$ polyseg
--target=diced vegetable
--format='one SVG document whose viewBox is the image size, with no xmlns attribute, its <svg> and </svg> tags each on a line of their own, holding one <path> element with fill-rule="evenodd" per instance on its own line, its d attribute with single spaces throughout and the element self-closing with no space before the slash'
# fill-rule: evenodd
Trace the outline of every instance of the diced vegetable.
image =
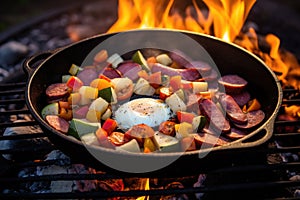
<svg viewBox="0 0 300 200">
<path fill-rule="evenodd" d="M 109 135 L 116 129 L 118 125 L 116 121 L 113 119 L 109 118 L 103 123 L 102 127 L 106 132 L 107 130 L 108 135 Z"/>
<path fill-rule="evenodd" d="M 162 84 L 161 85 L 165 87 L 169 87 L 170 81 L 170 76 L 166 75 L 162 75 L 161 78 Z"/>
<path fill-rule="evenodd" d="M 73 110 L 73 113 L 74 117 L 82 119 L 83 118 L 85 118 L 87 113 L 89 109 L 89 106 L 86 105 L 84 106 L 77 108 L 79 109 Z"/>
<path fill-rule="evenodd" d="M 90 122 L 99 122 L 101 117 L 101 113 L 99 111 L 93 110 L 88 110 L 87 114 L 86 115 L 86 119 Z"/>
<path fill-rule="evenodd" d="M 184 91 L 182 90 L 184 89 L 180 89 L 176 91 L 175 94 L 183 101 L 185 101 L 186 100 Z"/>
<path fill-rule="evenodd" d="M 72 76 L 76 76 L 79 71 L 80 69 L 81 71 L 81 68 L 75 64 L 72 64 L 69 70 L 69 72 Z"/>
<path fill-rule="evenodd" d="M 205 116 L 199 115 L 201 116 L 197 116 L 193 118 L 192 125 L 193 130 L 198 133 L 203 129 L 207 121 Z"/>
<path fill-rule="evenodd" d="M 89 108 L 89 110 L 92 110 L 99 111 L 101 114 L 105 112 L 108 107 L 108 105 L 109 105 L 107 101 L 100 97 L 97 98 L 97 99 L 93 101 Z"/>
<path fill-rule="evenodd" d="M 182 85 L 181 84 L 181 76 L 177 75 L 179 76 L 174 76 L 170 77 L 170 82 L 169 84 L 173 91 L 174 92 L 180 89 L 181 89 Z"/>
<path fill-rule="evenodd" d="M 142 78 L 139 78 L 139 79 L 134 88 L 134 93 L 141 95 L 146 95 L 151 96 L 155 93 L 155 89 L 152 87 L 148 81 Z"/>
<path fill-rule="evenodd" d="M 208 90 L 208 83 L 206 82 L 192 82 L 193 84 L 193 93 L 197 93 L 204 92 Z"/>
<path fill-rule="evenodd" d="M 165 100 L 167 105 L 171 108 L 171 109 L 175 114 L 178 111 L 186 111 L 187 108 L 184 102 L 178 95 L 174 93 L 175 94 L 173 94 Z"/>
<path fill-rule="evenodd" d="M 149 67 L 147 62 L 144 57 L 140 51 L 138 51 L 132 56 L 132 60 L 137 63 L 141 65 L 143 70 L 147 71 L 145 72 L 149 72 L 151 71 Z"/>
<path fill-rule="evenodd" d="M 92 123 L 85 120 L 73 118 L 70 122 L 70 129 L 72 129 L 72 131 L 77 133 L 79 136 L 80 137 L 88 133 L 93 133 L 102 125 L 99 123 Z"/>
<path fill-rule="evenodd" d="M 179 138 L 188 137 L 192 132 L 193 134 L 193 129 L 192 124 L 185 122 L 181 122 L 183 123 L 177 124 L 175 125 L 176 137 L 176 138 L 181 139 Z"/>
<path fill-rule="evenodd" d="M 177 116 L 179 122 L 186 122 L 191 124 L 192 123 L 194 118 L 195 118 L 195 115 L 194 114 L 189 112 L 178 111 L 176 112 Z"/>
<path fill-rule="evenodd" d="M 66 85 L 74 91 L 76 91 L 83 86 L 83 82 L 77 77 L 75 76 L 71 76 L 68 80 L 66 84 L 68 84 Z"/>
<path fill-rule="evenodd" d="M 72 75 L 63 75 L 62 78 L 62 83 L 67 83 L 71 76 Z"/>
<path fill-rule="evenodd" d="M 257 99 L 252 99 L 254 100 L 250 100 L 248 103 L 249 106 L 248 107 L 246 111 L 247 112 L 256 111 L 254 110 L 259 110 L 261 107 L 261 105 Z"/>
<path fill-rule="evenodd" d="M 147 80 L 149 79 L 149 74 L 144 70 L 142 70 L 138 72 L 138 76 L 141 78 L 145 78 L 143 79 Z"/>
<path fill-rule="evenodd" d="M 96 78 L 98 79 L 94 79 L 90 84 L 91 87 L 98 88 L 98 90 L 101 90 L 107 88 L 112 87 L 112 85 L 110 81 L 104 79 Z"/>
<path fill-rule="evenodd" d="M 102 114 L 101 119 L 104 120 L 105 120 L 111 117 L 112 113 L 111 109 L 109 108 Z"/>
<path fill-rule="evenodd" d="M 98 91 L 98 97 L 102 97 L 104 99 L 109 103 L 115 104 L 116 102 L 117 104 L 117 98 L 113 88 L 111 87 L 107 88 L 106 88 Z"/>
<path fill-rule="evenodd" d="M 96 134 L 96 136 L 100 145 L 100 146 L 113 149 L 115 147 L 108 139 L 108 135 L 106 131 L 102 128 L 98 128 L 100 129 L 97 129 Z"/>
<path fill-rule="evenodd" d="M 117 146 L 115 149 L 117 150 L 131 152 L 135 153 L 139 153 L 141 152 L 138 142 L 134 139 L 133 139 L 128 142 L 120 146 Z"/>
<path fill-rule="evenodd" d="M 44 118 L 48 115 L 59 115 L 59 104 L 57 102 L 49 104 L 42 109 L 41 114 L 43 119 L 46 119 Z"/>
<path fill-rule="evenodd" d="M 182 80 L 181 83 L 182 89 L 187 90 L 193 89 L 193 82 L 184 80 Z"/>
<path fill-rule="evenodd" d="M 71 105 L 77 105 L 80 101 L 81 95 L 80 94 L 76 92 L 77 93 L 71 93 L 69 97 L 68 98 L 68 103 Z"/>
<path fill-rule="evenodd" d="M 150 84 L 153 88 L 158 88 L 162 83 L 162 77 L 161 72 L 156 72 L 150 75 L 148 80 Z"/>
<path fill-rule="evenodd" d="M 72 119 L 73 116 L 72 111 L 71 109 L 64 108 L 60 108 L 59 117 L 60 117 L 68 121 Z"/>
<path fill-rule="evenodd" d="M 107 50 L 102 50 L 98 52 L 94 57 L 94 62 L 99 63 L 106 61 L 107 57 L 108 59 L 108 54 Z"/>
<path fill-rule="evenodd" d="M 157 56 L 156 55 L 156 59 L 158 63 L 168 66 L 172 64 L 173 61 L 172 60 L 167 54 L 161 54 Z"/>
<path fill-rule="evenodd" d="M 83 98 L 85 98 L 92 99 L 92 100 L 97 98 L 98 96 L 98 89 L 90 86 L 82 86 L 79 90 L 79 92 Z"/>
<path fill-rule="evenodd" d="M 164 100 L 170 96 L 171 96 L 172 93 L 169 87 L 161 87 L 160 90 L 160 99 L 163 100 Z"/>
<path fill-rule="evenodd" d="M 150 56 L 152 57 L 147 58 L 147 63 L 148 65 L 151 64 L 149 65 L 156 63 L 157 63 L 157 61 L 155 57 L 154 56 Z"/>
<path fill-rule="evenodd" d="M 159 148 L 170 146 L 175 144 L 178 143 L 179 140 L 177 138 L 167 135 L 163 134 L 159 132 L 156 132 L 154 136 L 154 140 L 156 144 Z"/>
<path fill-rule="evenodd" d="M 156 151 L 157 149 L 154 143 L 151 138 L 145 138 L 144 143 L 144 153 L 148 153 Z"/>
<path fill-rule="evenodd" d="M 111 81 L 114 87 L 116 95 L 117 95 L 117 100 L 121 100 L 119 101 L 125 100 L 131 97 L 131 96 L 133 92 L 133 84 L 132 80 L 126 77 L 124 78 L 115 78 Z"/>
<path fill-rule="evenodd" d="M 111 63 L 113 68 L 117 68 L 119 64 L 123 62 L 124 61 L 120 55 L 116 53 L 112 55 L 107 59 L 108 64 L 109 63 Z"/>
<path fill-rule="evenodd" d="M 96 136 L 95 133 L 88 133 L 82 136 L 81 137 L 81 141 L 87 145 L 92 145 L 99 146 L 100 144 L 98 141 Z"/>
</svg>

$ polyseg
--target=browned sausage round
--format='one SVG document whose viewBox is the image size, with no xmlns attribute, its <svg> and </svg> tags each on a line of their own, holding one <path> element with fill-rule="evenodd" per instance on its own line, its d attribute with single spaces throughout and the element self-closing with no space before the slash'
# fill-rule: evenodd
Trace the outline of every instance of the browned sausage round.
<svg viewBox="0 0 300 200">
<path fill-rule="evenodd" d="M 248 134 L 244 131 L 233 127 L 231 128 L 231 132 L 225 135 L 227 136 L 227 137 L 234 140 L 235 139 L 239 139 L 244 137 Z"/>
<path fill-rule="evenodd" d="M 122 77 L 121 72 L 120 74 L 119 70 L 117 70 L 111 67 L 106 67 L 102 73 L 102 74 L 111 79 L 118 78 Z"/>
<path fill-rule="evenodd" d="M 166 135 L 172 136 L 174 137 L 176 133 L 175 130 L 175 124 L 177 123 L 170 121 L 164 121 L 166 122 L 162 122 L 159 127 L 159 132 L 160 132 Z"/>
<path fill-rule="evenodd" d="M 54 83 L 56 84 L 52 84 L 48 86 L 46 90 L 46 94 L 49 100 L 52 101 L 50 100 L 62 99 L 63 97 L 67 97 L 69 94 L 69 89 L 67 85 L 65 84 L 67 83 Z"/>
<path fill-rule="evenodd" d="M 236 127 L 243 129 L 249 129 L 254 127 L 261 123 L 265 117 L 265 113 L 261 110 L 257 110 L 249 112 L 248 111 L 247 116 L 248 122 L 245 124 L 235 124 Z"/>
<path fill-rule="evenodd" d="M 159 72 L 160 72 L 164 75 L 173 76 L 177 76 L 177 75 L 181 76 L 183 80 L 193 81 L 200 78 L 200 74 L 198 70 L 194 68 L 186 69 L 176 69 L 168 67 L 158 63 L 156 63 L 152 65 L 152 70 L 151 68 L 152 73 Z"/>
<path fill-rule="evenodd" d="M 209 64 L 202 61 L 193 61 L 191 62 L 190 62 L 183 67 L 188 68 L 194 68 L 198 70 L 202 77 L 210 74 L 210 73 L 212 69 L 212 68 Z"/>
<path fill-rule="evenodd" d="M 242 92 L 245 88 L 248 82 L 244 79 L 241 77 L 237 75 L 225 75 L 220 78 L 218 82 L 219 82 L 219 84 L 223 85 L 227 93 L 232 94 L 237 94 Z"/>
<path fill-rule="evenodd" d="M 67 133 L 69 128 L 69 123 L 64 119 L 58 116 L 54 115 L 47 115 L 45 119 L 46 119 L 47 123 L 56 130 L 57 130 L 63 133 Z"/>
<path fill-rule="evenodd" d="M 227 121 L 223 115 L 223 114 L 219 109 L 214 102 L 209 99 L 202 99 L 199 106 L 200 108 L 201 113 L 207 117 L 207 118 L 214 127 L 215 128 L 223 133 L 229 132 L 231 127 L 230 126 L 229 122 Z"/>
<path fill-rule="evenodd" d="M 231 94 L 231 95 L 237 103 L 239 106 L 243 106 L 247 104 L 248 101 L 250 101 L 251 97 L 250 93 L 247 91 L 242 91 L 241 93 L 237 94 Z"/>
<path fill-rule="evenodd" d="M 222 94 L 221 94 L 219 98 L 219 100 L 222 106 L 225 110 L 229 119 L 233 122 L 239 124 L 245 124 L 247 121 L 247 115 L 243 112 L 239 106 L 235 101 L 230 95 Z"/>
</svg>

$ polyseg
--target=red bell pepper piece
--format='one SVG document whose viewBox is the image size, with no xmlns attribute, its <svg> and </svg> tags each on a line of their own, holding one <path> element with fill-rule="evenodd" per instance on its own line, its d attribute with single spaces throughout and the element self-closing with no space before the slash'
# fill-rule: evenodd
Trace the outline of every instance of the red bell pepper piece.
<svg viewBox="0 0 300 200">
<path fill-rule="evenodd" d="M 68 84 L 66 85 L 74 91 L 77 91 L 82 85 L 83 87 L 83 83 L 78 77 L 74 76 L 71 76 L 68 80 L 66 84 Z"/>
<path fill-rule="evenodd" d="M 110 118 L 106 119 L 106 120 L 102 126 L 102 127 L 108 134 L 109 136 L 117 127 L 117 122 L 114 120 Z"/>
<path fill-rule="evenodd" d="M 175 92 L 180 89 L 182 88 L 181 80 L 181 76 L 173 76 L 170 78 L 170 82 L 169 84 L 173 91 L 174 92 Z"/>
<path fill-rule="evenodd" d="M 176 111 L 177 117 L 179 121 L 180 122 L 186 122 L 192 124 L 193 120 L 193 118 L 196 116 L 192 113 L 180 111 L 177 111 L 177 113 Z"/>
</svg>

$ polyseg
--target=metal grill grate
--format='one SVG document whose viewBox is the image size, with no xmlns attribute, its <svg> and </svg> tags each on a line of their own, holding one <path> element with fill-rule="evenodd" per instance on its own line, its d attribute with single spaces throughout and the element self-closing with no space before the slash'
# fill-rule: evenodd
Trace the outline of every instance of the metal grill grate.
<svg viewBox="0 0 300 200">
<path fill-rule="evenodd" d="M 23 162 L 16 162 L 0 159 L 0 189 L 2 190 L 0 194 L 0 199 L 93 199 L 118 197 L 125 199 L 142 196 L 150 196 L 150 199 L 162 199 L 167 196 L 185 194 L 192 198 L 196 198 L 196 193 L 203 193 L 202 199 L 214 199 L 217 197 L 227 197 L 243 199 L 255 197 L 257 199 L 267 198 L 268 199 L 276 199 L 280 198 L 289 199 L 294 199 L 295 191 L 300 188 L 300 179 L 290 179 L 291 175 L 297 174 L 300 167 L 300 162 L 296 160 L 283 161 L 281 155 L 290 154 L 300 155 L 300 133 L 296 131 L 286 132 L 278 131 L 282 128 L 291 126 L 299 131 L 300 121 L 280 120 L 275 122 L 275 130 L 272 139 L 266 144 L 266 148 L 257 149 L 255 153 L 265 156 L 265 161 L 257 163 L 255 162 L 244 163 L 241 165 L 234 165 L 212 170 L 206 170 L 200 173 L 205 173 L 207 178 L 203 185 L 196 187 L 192 185 L 188 185 L 182 188 L 140 190 L 140 189 L 124 191 L 94 191 L 84 192 L 34 193 L 25 191 L 16 193 L 6 192 L 18 188 L 19 184 L 30 182 L 40 182 L 78 180 L 102 180 L 132 178 L 139 178 L 137 177 L 129 177 L 125 175 L 121 176 L 103 173 L 99 174 L 57 174 L 36 176 L 18 177 L 17 172 L 26 168 L 35 168 L 39 166 L 48 166 L 59 162 L 59 160 L 27 160 Z M 11 127 L 20 127 L 37 125 L 37 122 L 31 119 L 24 122 L 12 122 L 21 115 L 31 115 L 25 105 L 24 92 L 27 83 L 11 83 L 0 85 L 0 107 L 1 111 L 0 120 L 0 141 L 21 140 L 46 137 L 43 132 L 32 134 L 13 135 L 9 136 L 3 136 L 4 129 Z M 41 151 L 50 151 L 56 148 L 53 146 L 48 146 L 47 148 L 39 147 L 40 148 L 0 149 L 0 154 L 8 154 L 31 155 Z M 283 105 L 300 105 L 300 99 L 284 99 Z M 287 89 L 283 91 L 285 95 L 298 93 L 298 91 L 293 89 Z M 180 177 L 173 177 L 175 180 Z M 244 151 L 254 151 L 252 149 Z"/>
</svg>

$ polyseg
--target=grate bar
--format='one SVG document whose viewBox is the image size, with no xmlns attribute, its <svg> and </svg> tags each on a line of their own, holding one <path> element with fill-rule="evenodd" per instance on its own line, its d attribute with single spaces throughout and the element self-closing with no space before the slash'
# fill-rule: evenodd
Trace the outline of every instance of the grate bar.
<svg viewBox="0 0 300 200">
<path fill-rule="evenodd" d="M 3 140 L 15 140 L 30 139 L 42 137 L 48 137 L 44 134 L 46 133 L 40 132 L 42 133 L 33 133 L 33 134 L 31 133 L 19 135 L 14 135 L 0 136 L 0 141 Z"/>
<path fill-rule="evenodd" d="M 11 115 L 26 114 L 31 114 L 29 110 L 11 110 L 7 111 L 3 111 L 2 110 L 1 115 L 6 115 L 7 116 Z"/>
<path fill-rule="evenodd" d="M 21 99 L 23 98 L 19 99 L 12 99 L 0 100 L 0 105 L 16 104 L 20 104 L 23 103 L 21 104 L 25 103 L 25 99 Z"/>
<path fill-rule="evenodd" d="M 32 199 L 74 199 L 98 198 L 119 197 L 128 197 L 151 196 L 164 196 L 176 194 L 191 194 L 204 193 L 221 192 L 242 191 L 247 191 L 251 193 L 255 190 L 261 190 L 281 188 L 291 187 L 296 186 L 300 184 L 300 182 L 296 181 L 276 181 L 274 182 L 265 182 L 243 183 L 236 184 L 218 185 L 207 187 L 202 186 L 200 187 L 185 188 L 179 189 L 162 189 L 140 190 L 118 191 L 104 191 L 90 192 L 70 193 L 64 192 L 66 193 L 20 193 L 0 194 L 0 198 L 9 199 L 29 198 Z"/>
<path fill-rule="evenodd" d="M 32 126 L 37 125 L 39 124 L 35 121 L 28 121 L 24 122 L 6 122 L 0 123 L 0 128 L 14 127 L 23 126 Z"/>
</svg>

